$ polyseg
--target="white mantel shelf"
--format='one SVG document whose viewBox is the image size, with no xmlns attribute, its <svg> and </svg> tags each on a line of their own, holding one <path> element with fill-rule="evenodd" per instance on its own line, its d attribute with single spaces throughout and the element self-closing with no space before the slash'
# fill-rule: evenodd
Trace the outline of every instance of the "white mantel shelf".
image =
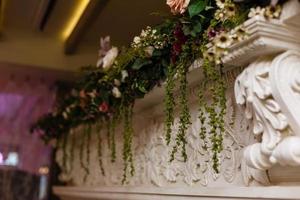
<svg viewBox="0 0 300 200">
<path fill-rule="evenodd" d="M 300 191 L 299 187 L 291 187 L 273 186 L 268 187 L 246 187 L 224 188 L 220 188 L 216 187 L 212 188 L 197 188 L 193 187 L 185 188 L 161 188 L 133 187 L 105 187 L 95 188 L 73 187 L 55 187 L 54 189 L 55 193 L 62 197 L 62 200 L 78 200 L 83 198 L 86 200 L 99 200 L 103 199 L 110 200 L 124 199 L 129 200 L 141 200 L 139 199 L 148 200 L 179 200 L 188 198 L 189 199 L 205 199 L 209 200 L 230 199 L 240 200 L 245 199 L 261 200 L 268 199 L 272 199 L 277 200 L 281 199 L 290 200 L 300 200 Z"/>
</svg>

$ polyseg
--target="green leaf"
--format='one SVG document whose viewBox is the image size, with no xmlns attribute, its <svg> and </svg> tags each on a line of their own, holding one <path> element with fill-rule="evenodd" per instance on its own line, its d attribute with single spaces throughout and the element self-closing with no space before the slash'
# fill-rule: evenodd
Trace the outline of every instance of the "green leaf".
<svg viewBox="0 0 300 200">
<path fill-rule="evenodd" d="M 193 32 L 198 33 L 200 33 L 202 29 L 202 24 L 200 23 L 196 23 L 198 24 L 195 24 L 193 28 Z"/>
<path fill-rule="evenodd" d="M 152 57 L 157 57 L 162 56 L 163 52 L 160 50 L 155 49 L 153 52 Z"/>
<path fill-rule="evenodd" d="M 184 33 L 184 35 L 186 35 L 187 36 L 188 34 L 189 36 L 191 31 L 189 27 L 190 26 L 185 25 L 184 24 L 182 29 Z"/>
<path fill-rule="evenodd" d="M 198 0 L 200 1 L 196 1 L 189 6 L 188 9 L 189 14 L 191 18 L 196 15 L 197 15 L 206 8 L 206 1 L 202 0 Z"/>
<path fill-rule="evenodd" d="M 132 69 L 137 70 L 138 70 L 144 66 L 147 65 L 151 64 L 152 62 L 151 60 L 147 60 L 141 59 L 137 58 L 139 59 L 136 59 L 134 63 L 131 67 Z"/>
<path fill-rule="evenodd" d="M 144 86 L 140 85 L 138 87 L 139 91 L 143 93 L 147 93 L 147 91 Z"/>
</svg>

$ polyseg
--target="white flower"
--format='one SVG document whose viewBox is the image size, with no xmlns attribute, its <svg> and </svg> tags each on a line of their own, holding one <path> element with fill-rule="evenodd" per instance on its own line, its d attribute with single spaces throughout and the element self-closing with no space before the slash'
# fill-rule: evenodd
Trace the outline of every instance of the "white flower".
<svg viewBox="0 0 300 200">
<path fill-rule="evenodd" d="M 62 115 L 64 119 L 68 119 L 68 115 L 67 112 L 63 112 Z"/>
<path fill-rule="evenodd" d="M 262 8 L 258 6 L 259 7 L 253 8 L 251 8 L 249 13 L 248 16 L 250 18 L 252 18 L 256 16 L 264 16 L 265 10 L 265 8 Z"/>
<path fill-rule="evenodd" d="M 140 36 L 142 37 L 146 37 L 147 35 L 147 31 L 143 30 L 142 29 Z M 147 26 L 147 28 L 148 28 L 148 27 Z M 147 29 L 146 28 L 146 30 L 147 30 Z"/>
<path fill-rule="evenodd" d="M 215 38 L 214 42 L 217 47 L 222 48 L 224 49 L 229 47 L 231 45 L 233 41 L 231 37 L 229 37 L 229 35 L 225 33 L 221 33 L 220 35 Z"/>
<path fill-rule="evenodd" d="M 228 18 L 235 16 L 236 12 L 236 8 L 234 4 L 229 4 L 227 5 L 226 5 L 225 9 L 225 13 Z"/>
<path fill-rule="evenodd" d="M 223 9 L 225 6 L 226 0 L 216 0 L 216 4 L 219 8 Z"/>
<path fill-rule="evenodd" d="M 122 70 L 121 75 L 122 73 L 122 78 L 121 80 L 123 83 L 128 76 L 128 72 L 126 70 Z"/>
<path fill-rule="evenodd" d="M 122 96 L 121 93 L 117 87 L 113 87 L 112 92 L 113 96 L 116 98 L 120 98 Z"/>
<path fill-rule="evenodd" d="M 121 85 L 121 83 L 118 79 L 114 79 L 114 85 L 119 86 Z"/>
<path fill-rule="evenodd" d="M 66 108 L 66 113 L 70 113 L 71 112 L 71 108 L 69 107 Z"/>
<path fill-rule="evenodd" d="M 141 40 L 142 39 L 138 36 L 135 36 L 133 41 L 135 45 L 136 44 L 139 44 Z"/>
<path fill-rule="evenodd" d="M 113 64 L 115 60 L 118 55 L 118 48 L 114 47 L 112 47 L 107 53 L 103 59 L 103 66 L 102 66 L 104 70 L 108 70 Z"/>
<path fill-rule="evenodd" d="M 247 38 L 247 36 L 246 32 L 244 28 L 240 26 L 236 27 L 235 29 L 231 30 L 230 35 L 231 38 L 236 41 L 241 41 Z"/>
<path fill-rule="evenodd" d="M 278 6 L 267 6 L 265 10 L 265 13 L 264 14 L 266 18 L 270 19 L 275 18 L 279 18 L 281 13 L 282 9 L 280 5 L 276 5 Z"/>
<path fill-rule="evenodd" d="M 149 46 L 147 47 L 146 47 L 144 51 L 145 51 L 147 57 L 152 57 L 154 51 L 154 47 L 153 46 Z"/>
<path fill-rule="evenodd" d="M 225 12 L 224 14 L 223 10 L 219 9 L 217 10 L 216 10 L 215 14 L 215 18 L 218 20 L 225 21 L 226 17 Z"/>
</svg>

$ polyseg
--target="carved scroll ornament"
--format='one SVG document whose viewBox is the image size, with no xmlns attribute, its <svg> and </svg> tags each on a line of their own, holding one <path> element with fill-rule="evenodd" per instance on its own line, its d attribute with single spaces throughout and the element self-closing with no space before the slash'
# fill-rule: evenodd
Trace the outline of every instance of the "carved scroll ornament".
<svg viewBox="0 0 300 200">
<path fill-rule="evenodd" d="M 259 59 L 253 63 L 242 72 L 237 79 L 235 85 L 235 95 L 237 103 L 242 106 L 245 112 L 245 117 L 251 120 L 253 125 L 253 133 L 257 138 L 258 142 L 247 147 L 244 152 L 244 158 L 248 166 L 258 169 L 265 170 L 270 168 L 275 164 L 288 165 L 295 166 L 300 165 L 300 120 L 299 116 L 300 110 L 300 53 L 293 51 L 287 51 L 273 59 L 272 57 Z"/>
</svg>

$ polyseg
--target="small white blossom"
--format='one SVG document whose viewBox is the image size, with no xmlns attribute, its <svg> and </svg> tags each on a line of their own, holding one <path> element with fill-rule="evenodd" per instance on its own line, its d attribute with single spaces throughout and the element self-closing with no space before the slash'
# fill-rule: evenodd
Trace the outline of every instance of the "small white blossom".
<svg viewBox="0 0 300 200">
<path fill-rule="evenodd" d="M 122 70 L 121 75 L 122 73 L 122 78 L 121 80 L 123 83 L 128 76 L 128 72 L 126 70 Z"/>
<path fill-rule="evenodd" d="M 68 115 L 67 112 L 63 112 L 62 115 L 64 119 L 68 119 Z"/>
<path fill-rule="evenodd" d="M 121 85 L 121 83 L 118 79 L 114 79 L 114 85 L 119 86 Z"/>
<path fill-rule="evenodd" d="M 265 8 L 262 8 L 258 6 L 259 7 L 253 8 L 251 8 L 249 13 L 248 16 L 250 18 L 252 18 L 256 16 L 264 16 L 265 10 Z"/>
<path fill-rule="evenodd" d="M 120 98 L 122 96 L 121 93 L 117 87 L 113 87 L 112 92 L 113 96 L 116 98 Z"/>
<path fill-rule="evenodd" d="M 227 48 L 231 45 L 233 41 L 231 37 L 229 37 L 229 35 L 225 33 L 221 33 L 219 36 L 218 35 L 214 41 L 215 45 L 220 48 L 226 49 Z"/>
<path fill-rule="evenodd" d="M 216 4 L 219 8 L 223 9 L 225 6 L 226 0 L 216 0 Z"/>
<path fill-rule="evenodd" d="M 142 39 L 138 36 L 135 36 L 133 41 L 135 45 L 136 44 L 139 44 L 141 40 Z"/>
</svg>

